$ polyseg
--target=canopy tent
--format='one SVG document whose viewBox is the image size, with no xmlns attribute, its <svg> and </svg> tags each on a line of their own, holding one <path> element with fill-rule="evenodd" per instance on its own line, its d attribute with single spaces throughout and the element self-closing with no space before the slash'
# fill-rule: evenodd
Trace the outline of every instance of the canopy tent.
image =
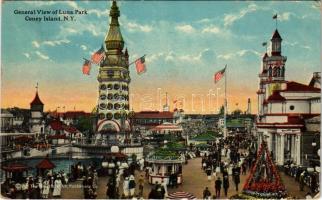
<svg viewBox="0 0 322 200">
<path fill-rule="evenodd" d="M 2 166 L 2 169 L 7 172 L 23 172 L 29 170 L 29 167 L 23 164 L 19 163 L 11 163 L 5 166 Z"/>
<path fill-rule="evenodd" d="M 13 181 L 18 181 L 18 182 L 22 181 L 24 176 L 23 175 L 24 172 L 28 173 L 28 170 L 31 168 L 23 164 L 19 163 L 10 163 L 10 164 L 2 166 L 1 168 L 5 171 L 5 175 L 6 179 L 8 176 L 8 172 L 10 176 L 10 172 Z"/>
<path fill-rule="evenodd" d="M 49 170 L 54 168 L 56 167 L 55 164 L 54 164 L 47 158 L 44 159 L 36 165 L 36 168 L 39 169 Z"/>
<path fill-rule="evenodd" d="M 202 143 L 198 144 L 195 146 L 198 148 L 205 149 L 210 148 L 213 146 L 208 144 Z"/>
<path fill-rule="evenodd" d="M 168 132 L 183 131 L 182 127 L 168 122 L 166 122 L 164 123 L 159 125 L 151 129 L 151 131 L 164 132 Z"/>
</svg>

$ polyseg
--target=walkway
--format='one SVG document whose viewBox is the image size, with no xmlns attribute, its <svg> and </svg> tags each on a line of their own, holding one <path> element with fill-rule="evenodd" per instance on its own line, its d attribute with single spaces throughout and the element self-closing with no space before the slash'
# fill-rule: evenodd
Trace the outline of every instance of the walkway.
<svg viewBox="0 0 322 200">
<path fill-rule="evenodd" d="M 198 199 L 202 198 L 202 194 L 205 187 L 208 187 L 213 195 L 215 193 L 214 186 L 214 176 L 211 181 L 208 181 L 206 175 L 201 168 L 201 158 L 196 158 L 192 160 L 189 160 L 188 164 L 183 166 L 183 184 L 177 188 L 168 188 L 169 193 L 176 191 L 184 191 L 189 192 L 195 195 Z M 293 178 L 288 176 L 281 172 L 280 174 L 283 182 L 285 185 L 290 196 L 295 197 L 302 199 L 306 196 L 305 195 L 309 190 L 306 186 L 304 191 L 300 193 L 298 183 Z M 62 198 L 67 199 L 71 198 L 76 199 L 83 199 L 83 193 L 81 187 L 82 181 L 77 181 L 68 187 L 63 189 L 63 193 Z M 106 188 L 107 178 L 102 176 L 99 180 L 99 187 L 97 191 L 98 195 L 98 198 L 106 198 Z M 228 193 L 228 197 L 237 194 L 234 184 L 230 176 L 230 185 Z M 144 190 L 144 198 L 147 198 L 152 186 L 147 183 L 146 180 Z M 248 173 L 245 175 L 241 175 L 241 183 L 239 186 L 239 192 L 240 192 L 248 175 Z M 222 189 L 221 194 L 221 198 L 225 198 Z M 143 173 L 136 173 L 137 177 Z M 122 189 L 120 186 L 120 192 Z M 219 176 L 222 177 L 222 175 Z"/>
</svg>

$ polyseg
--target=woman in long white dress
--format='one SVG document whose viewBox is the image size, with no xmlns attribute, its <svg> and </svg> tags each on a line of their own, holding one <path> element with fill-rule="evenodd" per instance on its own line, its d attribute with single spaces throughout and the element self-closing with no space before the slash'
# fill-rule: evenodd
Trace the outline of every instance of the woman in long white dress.
<svg viewBox="0 0 322 200">
<path fill-rule="evenodd" d="M 53 194 L 54 197 L 59 196 L 61 196 L 61 193 L 62 183 L 59 175 L 55 181 L 55 184 Z"/>
<path fill-rule="evenodd" d="M 44 199 L 48 198 L 49 193 L 50 189 L 50 187 L 49 180 L 45 179 L 43 182 L 43 187 L 42 194 L 43 198 L 46 198 Z"/>
<path fill-rule="evenodd" d="M 126 177 L 123 183 L 123 191 L 125 198 L 128 198 L 129 194 L 129 177 Z"/>
</svg>

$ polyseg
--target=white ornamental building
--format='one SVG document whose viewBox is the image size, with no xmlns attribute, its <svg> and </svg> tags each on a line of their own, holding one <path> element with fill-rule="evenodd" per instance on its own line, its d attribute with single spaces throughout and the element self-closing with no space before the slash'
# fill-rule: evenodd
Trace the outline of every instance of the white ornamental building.
<svg viewBox="0 0 322 200">
<path fill-rule="evenodd" d="M 291 160 L 298 165 L 302 164 L 303 154 L 302 156 L 303 147 L 302 147 L 305 128 L 305 120 L 313 117 L 320 116 L 320 81 L 314 81 L 316 78 L 316 73 L 308 85 L 292 81 L 285 80 L 286 62 L 287 58 L 282 55 L 282 39 L 278 31 L 279 30 L 275 30 L 271 39 L 271 52 L 269 56 L 266 52 L 262 59 L 262 68 L 259 76 L 258 105 L 258 119 L 256 125 L 258 136 L 258 144 L 263 140 L 267 141 L 268 147 L 278 165 L 283 165 L 286 160 Z"/>
</svg>

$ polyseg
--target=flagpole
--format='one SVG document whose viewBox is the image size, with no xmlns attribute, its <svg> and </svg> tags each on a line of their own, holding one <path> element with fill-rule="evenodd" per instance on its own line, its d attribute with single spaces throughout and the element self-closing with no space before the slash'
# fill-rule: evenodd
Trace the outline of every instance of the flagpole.
<svg viewBox="0 0 322 200">
<path fill-rule="evenodd" d="M 228 137 L 227 136 L 227 65 L 224 67 L 226 68 L 225 71 L 225 100 L 224 115 L 224 138 Z"/>
<path fill-rule="evenodd" d="M 129 64 L 129 66 L 133 64 L 139 59 L 146 56 L 146 54 L 144 54 L 144 55 L 138 58 Z"/>
</svg>

